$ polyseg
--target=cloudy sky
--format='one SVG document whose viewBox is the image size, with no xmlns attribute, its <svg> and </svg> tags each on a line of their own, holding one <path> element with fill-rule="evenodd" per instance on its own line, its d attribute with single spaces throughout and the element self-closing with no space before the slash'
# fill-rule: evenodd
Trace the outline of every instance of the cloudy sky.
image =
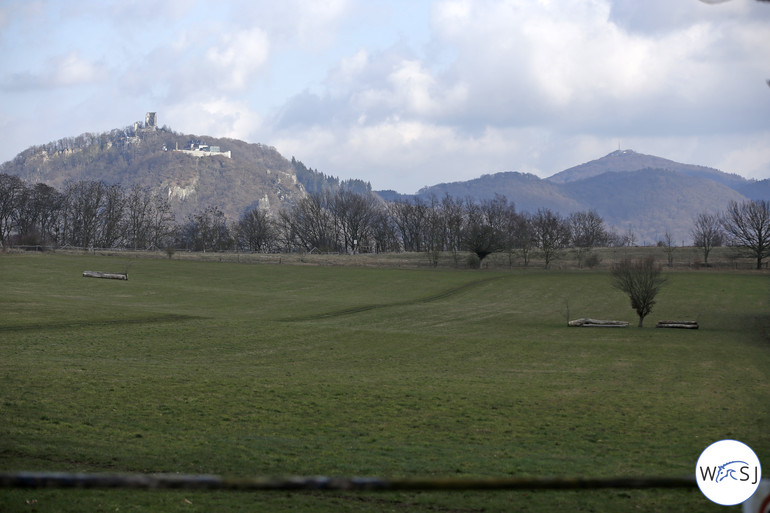
<svg viewBox="0 0 770 513">
<path fill-rule="evenodd" d="M 126 127 L 156 110 L 159 124 L 183 133 L 235 138 L 275 146 L 287 159 L 292 156 L 329 175 L 369 180 L 374 188 L 410 193 L 426 185 L 474 178 L 486 173 L 518 171 L 547 176 L 621 148 L 707 166 L 753 178 L 770 178 L 770 4 L 753 0 L 734 0 L 712 6 L 699 0 L 294 0 L 197 2 L 193 0 L 0 0 L 0 135 L 0 163 L 29 147 L 65 137 Z"/>
</svg>

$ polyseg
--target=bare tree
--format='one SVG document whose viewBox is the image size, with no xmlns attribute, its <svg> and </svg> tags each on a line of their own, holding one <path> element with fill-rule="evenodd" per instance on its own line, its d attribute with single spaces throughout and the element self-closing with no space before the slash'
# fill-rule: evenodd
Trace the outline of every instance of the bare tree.
<svg viewBox="0 0 770 513">
<path fill-rule="evenodd" d="M 424 244 L 425 220 L 427 213 L 427 206 L 425 202 L 418 197 L 412 199 L 396 201 L 389 204 L 388 209 L 392 218 L 401 237 L 402 244 L 405 251 L 422 252 Z"/>
<path fill-rule="evenodd" d="M 125 226 L 125 234 L 127 246 L 135 249 L 146 248 L 149 240 L 148 225 L 148 220 L 150 219 L 152 206 L 152 196 L 149 187 L 145 187 L 135 184 L 129 190 L 126 195 Z"/>
<path fill-rule="evenodd" d="M 4 249 L 9 243 L 9 239 L 13 228 L 16 223 L 16 218 L 20 210 L 24 194 L 25 196 L 26 186 L 20 178 L 14 175 L 0 174 L 0 244 Z"/>
<path fill-rule="evenodd" d="M 20 201 L 16 210 L 15 221 L 15 227 L 20 243 L 26 245 L 32 245 L 47 244 L 56 241 L 56 230 L 59 213 L 62 207 L 62 195 L 52 187 L 42 183 L 38 183 L 33 186 L 26 187 L 22 195 L 16 198 Z M 0 191 L 0 204 L 6 199 Z"/>
<path fill-rule="evenodd" d="M 662 267 L 656 263 L 654 257 L 650 256 L 639 260 L 624 259 L 611 267 L 612 286 L 629 295 L 631 306 L 636 312 L 639 317 L 638 327 L 642 328 L 644 318 L 651 312 L 656 302 L 655 298 L 666 280 L 662 275 Z"/>
<path fill-rule="evenodd" d="M 568 218 L 571 234 L 571 241 L 573 246 L 577 249 L 578 263 L 581 268 L 585 258 L 593 248 L 608 245 L 610 239 L 610 235 L 604 225 L 604 221 L 600 215 L 594 210 L 573 212 Z"/>
<path fill-rule="evenodd" d="M 435 267 L 438 265 L 440 253 L 444 250 L 446 242 L 447 221 L 441 204 L 433 194 L 426 204 L 426 213 L 424 221 L 424 242 L 423 247 L 428 257 L 430 263 Z"/>
<path fill-rule="evenodd" d="M 620 237 L 619 246 L 625 246 L 629 247 L 636 246 L 637 242 L 636 235 L 632 228 L 629 227 Z"/>
<path fill-rule="evenodd" d="M 503 215 L 501 228 L 503 232 L 503 250 L 507 252 L 508 257 L 509 267 L 513 266 L 514 255 L 519 251 L 518 244 L 519 229 L 521 224 L 522 215 L 515 211 L 514 204 L 510 203 L 510 208 L 507 208 Z"/>
<path fill-rule="evenodd" d="M 452 252 L 453 258 L 456 265 L 458 262 L 458 253 L 462 244 L 462 231 L 465 216 L 463 202 L 460 198 L 455 199 L 447 193 L 441 200 L 441 209 L 444 218 L 446 233 L 446 245 L 448 250 Z"/>
<path fill-rule="evenodd" d="M 44 183 L 37 183 L 32 189 L 31 196 L 34 206 L 36 214 L 36 223 L 40 236 L 40 244 L 47 244 L 51 242 L 58 243 L 57 239 L 60 215 L 64 205 L 64 196 L 54 188 Z"/>
<path fill-rule="evenodd" d="M 103 202 L 98 214 L 97 228 L 95 242 L 96 245 L 103 248 L 111 248 L 120 245 L 125 233 L 124 213 L 126 200 L 123 190 L 119 185 L 113 185 L 109 186 L 102 184 L 102 191 Z"/>
<path fill-rule="evenodd" d="M 149 232 L 148 249 L 167 247 L 170 245 L 173 234 L 178 228 L 175 223 L 175 217 L 167 196 L 156 192 L 152 194 L 153 201 L 149 223 Z"/>
<path fill-rule="evenodd" d="M 377 211 L 378 206 L 374 197 L 369 193 L 360 194 L 346 188 L 340 188 L 333 197 L 329 206 L 334 217 L 338 222 L 338 231 L 342 231 L 343 249 L 348 252 L 353 253 L 357 251 L 359 246 L 370 236 L 372 223 Z"/>
<path fill-rule="evenodd" d="M 371 236 L 375 244 L 375 250 L 377 253 L 382 252 L 396 252 L 400 250 L 400 244 L 394 223 L 385 208 L 379 208 L 373 220 Z"/>
<path fill-rule="evenodd" d="M 662 245 L 667 256 L 668 267 L 673 267 L 673 256 L 676 249 L 675 242 L 673 236 L 670 231 L 666 229 L 663 240 L 659 243 Z"/>
<path fill-rule="evenodd" d="M 466 200 L 466 223 L 462 233 L 462 242 L 464 247 L 476 255 L 479 259 L 479 268 L 484 258 L 495 252 L 501 251 L 505 248 L 507 232 L 506 232 L 508 213 L 513 210 L 513 204 L 509 204 L 507 198 L 497 194 L 494 199 L 484 201 L 479 204 L 470 199 Z"/>
<path fill-rule="evenodd" d="M 516 215 L 514 219 L 513 238 L 512 242 L 514 250 L 520 254 L 524 261 L 524 265 L 528 266 L 533 248 L 537 248 L 537 238 L 533 222 L 532 216 L 525 212 Z"/>
<path fill-rule="evenodd" d="M 145 187 L 135 184 L 125 194 L 125 211 L 124 218 L 125 234 L 124 238 L 127 247 L 135 249 L 147 249 L 160 248 L 167 244 L 174 222 L 174 217 L 167 198 L 158 192 L 154 192 L 150 187 Z"/>
<path fill-rule="evenodd" d="M 694 246 L 701 248 L 704 255 L 704 263 L 708 266 L 708 258 L 712 249 L 722 245 L 724 237 L 724 233 L 718 216 L 713 214 L 705 213 L 701 213 L 696 217 L 692 231 L 693 242 Z"/>
<path fill-rule="evenodd" d="M 279 218 L 283 237 L 288 245 L 301 248 L 307 251 L 311 251 L 315 248 L 322 251 L 334 251 L 338 250 L 336 227 L 329 208 L 331 195 L 327 193 L 312 193 L 302 199 L 293 207 L 281 211 Z"/>
<path fill-rule="evenodd" d="M 481 268 L 483 260 L 490 254 L 498 250 L 499 242 L 493 229 L 485 220 L 480 208 L 477 204 L 471 203 L 466 206 L 467 214 L 468 218 L 462 233 L 462 247 L 473 253 L 478 257 L 479 263 L 479 268 Z"/>
<path fill-rule="evenodd" d="M 261 209 L 257 208 L 247 212 L 242 216 L 237 225 L 237 234 L 240 247 L 247 250 L 257 252 L 265 252 L 271 250 L 277 239 L 277 233 L 274 222 L 270 217 L 269 213 Z"/>
<path fill-rule="evenodd" d="M 607 245 L 609 238 L 609 234 L 604 224 L 603 218 L 598 214 L 596 210 L 589 210 L 572 213 L 569 217 L 568 221 L 570 225 L 572 241 L 573 245 L 580 248 L 590 248 L 599 247 Z"/>
<path fill-rule="evenodd" d="M 184 234 L 188 247 L 196 251 L 220 251 L 229 249 L 231 241 L 225 215 L 218 207 L 210 206 L 190 215 L 184 229 Z"/>
<path fill-rule="evenodd" d="M 763 200 L 755 201 L 751 199 L 741 203 L 731 201 L 726 211 L 721 218 L 721 223 L 727 235 L 730 244 L 739 247 L 745 248 L 756 260 L 756 269 L 761 269 L 763 259 L 770 254 L 770 202 Z"/>
<path fill-rule="evenodd" d="M 107 186 L 103 182 L 89 181 L 78 181 L 65 184 L 66 205 L 64 214 L 62 235 L 64 243 L 85 248 L 92 248 L 96 242 L 99 231 L 100 215 L 104 206 L 104 199 Z"/>
<path fill-rule="evenodd" d="M 545 262 L 545 268 L 549 269 L 552 261 L 558 254 L 561 250 L 567 246 L 570 240 L 570 229 L 568 223 L 559 214 L 554 212 L 549 209 L 539 209 L 532 219 L 532 223 L 537 245 L 542 252 Z"/>
</svg>

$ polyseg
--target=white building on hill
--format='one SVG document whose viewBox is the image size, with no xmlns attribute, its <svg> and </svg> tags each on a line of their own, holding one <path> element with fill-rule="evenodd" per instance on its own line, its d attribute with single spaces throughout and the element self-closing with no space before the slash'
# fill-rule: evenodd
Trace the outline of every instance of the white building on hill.
<svg viewBox="0 0 770 513">
<path fill-rule="evenodd" d="M 206 144 L 199 144 L 191 143 L 190 148 L 179 150 L 178 148 L 173 151 L 178 151 L 197 157 L 215 156 L 220 155 L 228 158 L 232 158 L 231 152 L 230 150 L 223 152 L 219 146 L 210 146 Z"/>
</svg>

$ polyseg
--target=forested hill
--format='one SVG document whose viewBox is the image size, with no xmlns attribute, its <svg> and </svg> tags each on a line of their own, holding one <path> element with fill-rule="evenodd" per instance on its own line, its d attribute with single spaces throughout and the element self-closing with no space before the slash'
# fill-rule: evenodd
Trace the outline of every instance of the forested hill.
<svg viewBox="0 0 770 513">
<path fill-rule="evenodd" d="M 730 187 L 741 186 L 748 181 L 739 175 L 726 173 L 716 169 L 698 165 L 686 164 L 655 156 L 638 153 L 632 150 L 618 150 L 598 159 L 566 169 L 548 178 L 551 182 L 564 184 L 594 177 L 609 172 L 633 172 L 643 169 L 662 169 L 675 172 L 682 175 L 710 179 Z"/>
<path fill-rule="evenodd" d="M 88 133 L 29 148 L 0 166 L 0 173 L 16 175 L 30 183 L 45 183 L 60 190 L 67 181 L 102 181 L 108 184 L 143 185 L 167 194 L 178 219 L 183 219 L 186 215 L 209 206 L 217 206 L 231 219 L 236 219 L 246 210 L 260 206 L 276 211 L 285 203 L 292 204 L 305 195 L 305 190 L 298 180 L 294 165 L 285 158 L 274 148 L 259 144 L 250 144 L 239 140 L 180 134 L 165 128 L 142 128 L 135 126 L 99 134 Z M 192 148 L 209 148 L 209 153 L 203 151 L 197 156 L 179 151 Z"/>
<path fill-rule="evenodd" d="M 645 169 L 658 169 L 671 171 L 684 176 L 711 180 L 726 186 L 746 197 L 753 200 L 770 199 L 770 180 L 748 180 L 739 175 L 725 172 L 716 169 L 698 165 L 686 164 L 655 156 L 638 153 L 632 150 L 618 150 L 598 159 L 567 169 L 548 178 L 552 182 L 564 184 L 598 176 L 608 172 L 633 172 Z"/>
<path fill-rule="evenodd" d="M 488 199 L 499 193 L 512 201 L 518 210 L 533 212 L 540 208 L 548 208 L 566 214 L 577 211 L 595 209 L 608 224 L 621 232 L 628 230 L 634 232 L 639 242 L 653 243 L 660 240 L 667 231 L 680 243 L 690 241 L 693 220 L 699 213 L 723 210 L 729 202 L 750 199 L 770 200 L 770 180 L 755 181 L 701 166 L 683 164 L 630 150 L 622 150 L 543 179 L 530 174 L 508 172 L 485 175 L 473 180 L 440 184 L 421 189 L 417 195 L 424 197 L 446 195 Z"/>
</svg>

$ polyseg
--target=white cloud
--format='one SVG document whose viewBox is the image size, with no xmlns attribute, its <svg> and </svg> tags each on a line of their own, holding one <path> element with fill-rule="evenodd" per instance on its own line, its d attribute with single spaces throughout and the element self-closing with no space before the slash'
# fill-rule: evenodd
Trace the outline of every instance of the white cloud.
<svg viewBox="0 0 770 513">
<path fill-rule="evenodd" d="M 206 58 L 199 71 L 207 74 L 214 73 L 213 79 L 223 90 L 241 90 L 248 86 L 249 80 L 260 67 L 264 65 L 269 55 L 269 41 L 266 33 L 261 28 L 251 28 L 222 36 L 217 45 L 208 48 L 205 54 Z"/>
<path fill-rule="evenodd" d="M 435 21 L 437 33 L 444 43 L 456 47 L 459 58 L 452 68 L 455 75 L 468 84 L 476 100 L 474 108 L 487 112 L 505 110 L 507 119 L 514 121 L 521 116 L 520 107 L 535 101 L 527 110 L 537 110 L 541 120 L 546 113 L 563 115 L 566 108 L 586 109 L 612 101 L 638 100 L 655 95 L 664 87 L 668 75 L 676 72 L 677 53 L 669 50 L 677 42 L 630 35 L 609 21 L 609 4 L 600 1 L 538 2 L 470 2 L 463 4 L 454 1 L 437 6 Z M 522 119 L 529 124 L 530 115 Z"/>
<path fill-rule="evenodd" d="M 340 62 L 338 68 L 327 77 L 326 84 L 332 94 L 344 93 L 352 86 L 354 87 L 355 82 L 362 73 L 364 73 L 369 63 L 369 54 L 364 48 L 360 48 L 356 53 L 349 57 L 344 57 Z"/>
<path fill-rule="evenodd" d="M 241 29 L 258 26 L 264 30 L 276 47 L 295 48 L 317 55 L 328 49 L 338 37 L 354 6 L 354 0 L 328 0 L 321 2 L 314 0 L 286 0 L 279 2 L 244 0 L 236 0 L 228 3 L 231 14 L 227 24 Z"/>
<path fill-rule="evenodd" d="M 9 97 L 0 113 L 0 120 L 14 120 L 14 151 L 41 142 L 33 133 L 67 134 L 124 126 L 151 109 L 178 131 L 267 143 L 325 173 L 371 180 L 374 186 L 409 192 L 432 183 L 472 178 L 488 171 L 528 171 L 547 176 L 621 147 L 756 176 L 768 176 L 767 114 L 770 98 L 765 80 L 770 78 L 770 7 L 754 0 L 736 0 L 715 7 L 693 0 L 434 0 L 429 7 L 405 0 L 389 2 L 289 0 L 282 2 L 235 0 L 213 8 L 204 3 L 170 0 L 158 9 L 148 0 L 121 3 L 87 0 L 65 8 L 57 2 L 17 2 L 0 6 L 0 47 L 8 58 L 0 75 L 0 87 Z M 32 112 L 63 118 L 44 133 Z M 91 117 L 72 123 L 85 110 Z"/>
<path fill-rule="evenodd" d="M 93 84 L 105 81 L 108 77 L 108 69 L 102 62 L 93 62 L 85 58 L 77 51 L 72 51 L 65 54 L 50 58 L 45 63 L 41 71 L 26 71 L 9 74 L 2 78 L 2 89 L 10 91 L 20 91 L 32 89 L 53 89 Z"/>
<path fill-rule="evenodd" d="M 433 10 L 434 47 L 444 48 L 453 59 L 436 67 L 429 57 L 399 44 L 375 53 L 363 47 L 350 52 L 328 76 L 325 93 L 298 95 L 280 117 L 274 145 L 291 149 L 291 153 L 328 173 L 371 180 L 375 186 L 413 190 L 429 183 L 505 170 L 532 171 L 544 177 L 611 152 L 621 142 L 624 148 L 711 166 L 723 161 L 713 153 L 736 142 L 726 134 L 741 133 L 764 121 L 754 103 L 765 98 L 752 89 L 765 84 L 748 80 L 746 69 L 761 69 L 762 55 L 768 53 L 759 42 L 767 24 L 734 24 L 735 10 L 727 23 L 710 13 L 681 12 L 679 23 L 633 30 L 613 16 L 614 3 L 605 0 L 533 1 L 452 0 L 435 3 Z M 743 158 L 756 170 L 765 165 L 758 155 Z"/>
<path fill-rule="evenodd" d="M 770 177 L 770 130 L 748 137 L 744 137 L 739 140 L 733 141 L 733 149 L 729 151 L 720 158 L 715 159 L 715 167 L 728 172 L 734 172 L 750 178 L 763 179 Z"/>
<path fill-rule="evenodd" d="M 444 182 L 471 179 L 482 173 L 504 171 L 530 171 L 534 169 L 524 169 L 524 163 L 532 161 L 532 150 L 542 135 L 538 129 L 529 130 L 489 128 L 474 136 L 469 136 L 457 128 L 438 124 L 394 118 L 374 124 L 331 128 L 318 126 L 284 132 L 269 142 L 285 155 L 292 155 L 325 173 L 332 173 L 343 178 L 359 178 L 371 182 L 375 189 L 395 189 L 401 192 L 413 193 L 423 186 Z M 507 166 L 501 167 L 501 162 L 508 162 Z M 312 161 L 306 156 L 312 154 Z"/>
<path fill-rule="evenodd" d="M 216 137 L 226 137 L 255 142 L 253 138 L 261 126 L 261 120 L 258 114 L 254 113 L 246 102 L 230 100 L 226 97 L 218 97 L 218 98 L 173 105 L 168 108 L 165 116 L 173 127 L 183 126 L 185 132 L 201 135 L 208 135 Z"/>
<path fill-rule="evenodd" d="M 703 115 L 726 92 L 736 88 L 736 78 L 746 78 L 746 65 L 734 62 L 741 55 L 755 65 L 767 61 L 770 52 L 757 41 L 767 34 L 767 24 L 719 24 L 696 17 L 690 22 L 655 33 L 633 32 L 614 22 L 610 15 L 610 2 L 599 0 L 553 2 L 499 1 L 457 1 L 439 2 L 434 10 L 434 28 L 441 45 L 454 47 L 457 58 L 445 76 L 455 82 L 440 81 L 446 88 L 461 82 L 468 90 L 467 118 L 474 116 L 499 126 L 523 126 L 542 124 L 569 129 L 575 127 L 604 129 L 608 126 L 658 124 L 658 129 L 679 130 L 690 126 L 690 117 Z M 733 109 L 750 100 L 737 93 L 728 100 Z"/>
<path fill-rule="evenodd" d="M 349 12 L 351 6 L 349 0 L 326 0 L 322 2 L 315 0 L 297 0 L 293 2 L 287 2 L 291 7 L 296 26 L 296 36 L 303 45 L 319 46 L 324 47 L 332 43 L 331 39 L 339 26 Z"/>
<path fill-rule="evenodd" d="M 460 107 L 467 98 L 468 91 L 464 84 L 455 84 L 449 87 L 440 85 L 435 76 L 418 61 L 414 60 L 404 60 L 394 72 L 389 75 L 388 80 L 393 92 L 392 94 L 397 104 L 411 114 L 432 118 L 441 116 Z"/>
<path fill-rule="evenodd" d="M 78 52 L 71 52 L 54 62 L 51 77 L 52 85 L 63 86 L 69 86 L 83 84 L 88 84 L 100 81 L 106 78 L 106 70 L 104 66 L 100 64 L 91 62 L 81 57 Z"/>
</svg>

